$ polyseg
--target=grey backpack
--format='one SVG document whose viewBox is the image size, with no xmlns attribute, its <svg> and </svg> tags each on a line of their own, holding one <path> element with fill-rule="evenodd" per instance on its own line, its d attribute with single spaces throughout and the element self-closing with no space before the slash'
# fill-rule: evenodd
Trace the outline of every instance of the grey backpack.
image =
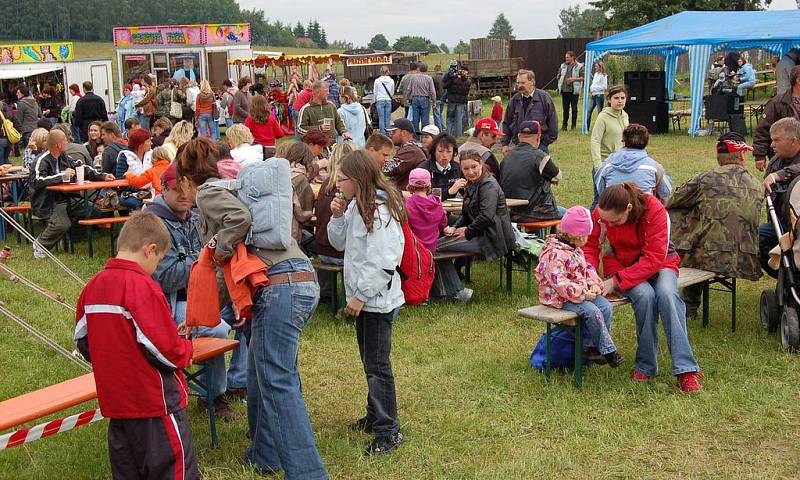
<svg viewBox="0 0 800 480">
<path fill-rule="evenodd" d="M 212 182 L 211 185 L 222 187 L 236 193 L 237 197 L 249 210 L 252 218 L 252 224 L 244 243 L 263 249 L 274 250 L 286 250 L 292 245 L 292 238 L 293 193 L 290 167 L 287 159 L 273 157 L 261 162 L 253 163 L 243 168 L 238 174 L 236 180 L 225 180 Z"/>
</svg>

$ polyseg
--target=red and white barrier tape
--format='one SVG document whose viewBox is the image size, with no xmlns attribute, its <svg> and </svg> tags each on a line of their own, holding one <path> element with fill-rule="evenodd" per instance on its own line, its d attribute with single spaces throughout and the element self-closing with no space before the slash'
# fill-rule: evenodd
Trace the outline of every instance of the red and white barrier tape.
<svg viewBox="0 0 800 480">
<path fill-rule="evenodd" d="M 45 437 L 71 430 L 75 428 L 95 422 L 104 418 L 98 409 L 94 409 L 62 419 L 58 419 L 47 423 L 5 434 L 0 437 L 0 450 L 1 450 L 29 443 Z"/>
</svg>

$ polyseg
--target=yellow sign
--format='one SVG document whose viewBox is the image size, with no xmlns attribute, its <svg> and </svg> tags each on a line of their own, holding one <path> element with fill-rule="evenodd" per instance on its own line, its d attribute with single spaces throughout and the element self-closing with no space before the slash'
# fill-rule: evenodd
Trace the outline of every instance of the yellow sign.
<svg viewBox="0 0 800 480">
<path fill-rule="evenodd" d="M 386 55 L 380 55 L 362 56 L 350 57 L 346 58 L 346 65 L 350 67 L 351 66 L 360 66 L 379 65 L 392 64 L 392 57 L 390 53 Z"/>
<path fill-rule="evenodd" d="M 63 61 L 70 61 L 74 59 L 74 51 L 72 42 L 61 42 L 59 43 L 41 43 L 10 45 L 0 45 L 0 64 L 37 63 Z"/>
</svg>

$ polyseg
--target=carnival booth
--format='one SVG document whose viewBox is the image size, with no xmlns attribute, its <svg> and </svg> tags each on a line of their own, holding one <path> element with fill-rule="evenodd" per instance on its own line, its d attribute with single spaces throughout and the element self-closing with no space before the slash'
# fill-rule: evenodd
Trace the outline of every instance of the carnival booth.
<svg viewBox="0 0 800 480">
<path fill-rule="evenodd" d="M 13 95 L 15 87 L 24 81 L 36 92 L 41 91 L 48 84 L 53 86 L 60 95 L 63 105 L 67 102 L 65 91 L 70 84 L 81 84 L 89 79 L 93 84 L 95 93 L 103 98 L 108 106 L 113 107 L 114 102 L 111 58 L 86 58 L 75 61 L 73 45 L 71 42 L 48 43 L 0 45 L 0 96 L 17 101 Z"/>
<path fill-rule="evenodd" d="M 198 82 L 206 78 L 214 86 L 220 87 L 223 81 L 228 78 L 238 78 L 235 67 L 229 65 L 229 59 L 252 56 L 250 24 L 204 24 L 188 25 L 116 27 L 112 30 L 117 54 L 119 84 L 123 85 L 147 74 L 154 74 L 160 83 L 169 78 L 180 79 L 187 78 Z"/>
</svg>

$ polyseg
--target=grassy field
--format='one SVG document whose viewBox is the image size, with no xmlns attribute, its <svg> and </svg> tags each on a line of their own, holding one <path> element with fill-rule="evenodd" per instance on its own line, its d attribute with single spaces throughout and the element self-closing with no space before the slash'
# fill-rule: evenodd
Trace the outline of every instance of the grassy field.
<svg viewBox="0 0 800 480">
<path fill-rule="evenodd" d="M 712 293 L 711 327 L 703 329 L 698 320 L 689 323 L 689 335 L 696 355 L 707 378 L 704 392 L 687 397 L 676 390 L 666 350 L 659 356 L 662 369 L 654 384 L 633 384 L 628 377 L 636 347 L 634 323 L 629 306 L 616 310 L 613 337 L 627 361 L 621 368 L 591 367 L 586 374 L 583 391 L 574 390 L 571 375 L 556 375 L 551 385 L 527 364 L 530 352 L 543 331 L 543 325 L 516 317 L 516 309 L 538 302 L 524 294 L 524 277 L 517 274 L 515 292 L 508 296 L 497 287 L 497 263 L 480 263 L 473 270 L 474 299 L 468 306 L 445 302 L 403 310 L 394 328 L 393 357 L 401 424 L 408 441 L 395 454 L 369 459 L 361 453 L 369 437 L 349 431 L 345 425 L 363 414 L 366 387 L 352 325 L 335 320 L 326 306 L 320 306 L 303 336 L 299 360 L 305 395 L 321 455 L 333 479 L 388 479 L 659 478 L 796 478 L 800 462 L 800 415 L 794 403 L 799 400 L 800 367 L 796 356 L 782 351 L 777 337 L 761 330 L 758 312 L 759 291 L 772 285 L 769 280 L 739 283 L 739 330 L 730 333 L 728 295 Z M 62 473 L 79 480 L 110 477 L 105 441 L 107 424 L 102 422 L 1 453 L 0 477 L 19 479 L 53 478 Z M 83 373 L 8 321 L 0 319 L 1 372 L 0 399 L 9 398 Z M 250 479 L 258 476 L 236 463 L 247 445 L 244 403 L 235 405 L 242 418 L 232 423 L 220 423 L 221 445 L 210 449 L 206 417 L 192 405 L 190 412 L 202 473 L 208 479 Z M 653 136 L 648 152 L 665 166 L 677 186 L 715 164 L 712 139 L 675 134 Z M 565 131 L 551 150 L 565 177 L 555 191 L 560 205 L 589 204 L 592 194 L 587 136 Z M 0 280 L 2 303 L 66 347 L 70 346 L 74 320 L 69 312 L 8 281 Z M 7 240 L 15 252 L 9 266 L 47 288 L 63 293 L 71 303 L 77 299 L 79 287 L 48 261 L 33 261 L 30 248 Z M 74 255 L 59 253 L 58 257 L 87 280 L 102 267 L 108 241 L 100 240 L 101 254 L 89 260 L 82 242 Z"/>
</svg>

